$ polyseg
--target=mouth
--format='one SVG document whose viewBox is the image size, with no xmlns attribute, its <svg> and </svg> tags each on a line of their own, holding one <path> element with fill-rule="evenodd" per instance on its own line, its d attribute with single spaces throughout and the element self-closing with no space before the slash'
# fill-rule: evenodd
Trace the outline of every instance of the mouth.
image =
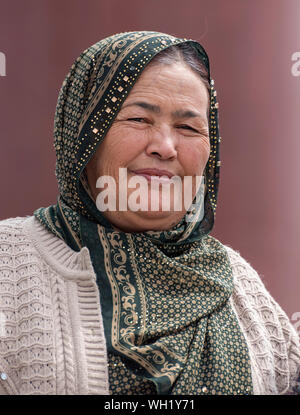
<svg viewBox="0 0 300 415">
<path fill-rule="evenodd" d="M 175 175 L 172 173 L 166 170 L 154 169 L 138 169 L 140 170 L 136 170 L 132 171 L 132 173 L 145 177 L 149 182 L 154 181 L 158 181 L 162 183 L 169 183 L 171 180 Z"/>
</svg>

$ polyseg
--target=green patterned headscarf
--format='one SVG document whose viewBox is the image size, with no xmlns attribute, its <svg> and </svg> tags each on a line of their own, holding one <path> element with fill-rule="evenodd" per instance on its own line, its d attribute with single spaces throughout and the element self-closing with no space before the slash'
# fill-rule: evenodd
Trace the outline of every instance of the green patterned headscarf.
<svg viewBox="0 0 300 415">
<path fill-rule="evenodd" d="M 252 385 L 249 354 L 245 340 L 229 300 L 233 290 L 233 280 L 230 262 L 224 246 L 209 234 L 213 226 L 216 207 L 219 178 L 219 150 L 218 109 L 215 90 L 210 75 L 209 60 L 203 47 L 197 42 L 155 32 L 130 32 L 115 35 L 98 42 L 84 51 L 74 63 L 62 86 L 59 96 L 55 118 L 55 148 L 57 156 L 56 172 L 60 193 L 57 205 L 38 209 L 34 214 L 46 228 L 62 239 L 73 249 L 79 251 L 85 245 L 89 250 L 99 289 L 108 355 L 110 393 L 118 394 L 252 394 Z M 189 43 L 208 72 L 211 85 L 209 122 L 211 152 L 205 171 L 207 189 L 204 202 L 204 215 L 191 223 L 183 219 L 173 228 L 158 232 L 127 233 L 115 230 L 110 222 L 99 211 L 89 193 L 85 178 L 84 169 L 108 131 L 135 82 L 153 57 L 166 48 L 183 43 Z"/>
</svg>

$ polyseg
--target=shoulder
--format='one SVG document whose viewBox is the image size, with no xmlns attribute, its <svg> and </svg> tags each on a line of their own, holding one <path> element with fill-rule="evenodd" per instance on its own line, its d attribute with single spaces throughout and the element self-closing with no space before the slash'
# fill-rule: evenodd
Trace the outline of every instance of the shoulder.
<svg viewBox="0 0 300 415">
<path fill-rule="evenodd" d="M 232 269 L 235 289 L 235 293 L 242 293 L 250 295 L 253 294 L 263 295 L 269 297 L 271 297 L 266 288 L 261 278 L 257 272 L 249 262 L 237 251 L 228 246 L 224 246 L 227 252 Z"/>
<path fill-rule="evenodd" d="M 278 394 L 279 393 L 291 393 L 295 385 L 296 379 L 300 369 L 300 350 L 299 337 L 286 314 L 268 291 L 260 277 L 256 271 L 247 260 L 242 257 L 240 253 L 225 245 L 232 268 L 234 283 L 234 288 L 232 296 L 232 303 L 243 331 L 249 347 L 249 351 L 252 356 L 253 370 L 257 375 L 258 389 L 264 393 Z"/>
<path fill-rule="evenodd" d="M 35 219 L 32 215 L 25 217 L 21 217 L 11 218 L 0 221 L 0 280 L 7 278 L 16 282 L 20 277 L 22 279 L 23 271 L 34 263 L 41 263 L 40 258 L 32 239 L 26 230 L 26 228 L 33 226 Z"/>
<path fill-rule="evenodd" d="M 244 311 L 249 310 L 249 313 L 256 311 L 256 315 L 260 315 L 262 320 L 267 323 L 280 323 L 280 327 L 290 329 L 291 325 L 286 314 L 275 300 L 267 289 L 259 275 L 246 259 L 241 256 L 240 253 L 227 246 L 225 246 L 232 268 L 234 283 L 233 297 L 236 303 L 236 306 L 240 308 L 243 307 Z M 294 330 L 291 331 L 294 335 Z"/>
<path fill-rule="evenodd" d="M 36 219 L 34 216 L 29 216 L 25 217 L 21 217 L 11 218 L 0 221 L 0 278 L 10 275 L 13 280 L 17 281 L 17 279 L 22 277 L 21 269 L 30 267 L 32 263 L 41 264 L 41 259 L 39 253 L 33 240 L 28 230 L 35 227 Z"/>
<path fill-rule="evenodd" d="M 234 284 L 234 290 L 233 295 L 236 299 L 240 298 L 241 302 L 246 306 L 247 305 L 261 314 L 266 321 L 277 318 L 282 319 L 283 317 L 282 323 L 288 319 L 285 313 L 267 289 L 259 274 L 246 259 L 241 256 L 239 252 L 234 250 L 230 246 L 225 246 L 230 262 L 232 268 Z"/>
<path fill-rule="evenodd" d="M 30 217 L 17 217 L 0 221 L 0 268 L 6 265 L 7 261 L 10 262 L 9 257 L 13 255 L 14 256 L 18 253 L 20 253 L 28 248 L 30 241 L 24 229 L 24 225 Z"/>
<path fill-rule="evenodd" d="M 240 253 L 229 246 L 224 245 L 224 246 L 226 250 L 233 270 L 233 274 L 235 279 L 239 279 L 243 277 L 245 278 L 249 277 L 256 278 L 259 276 L 255 270 L 246 259 L 242 257 Z"/>
<path fill-rule="evenodd" d="M 0 234 L 4 233 L 4 234 L 8 232 L 10 233 L 12 232 L 17 234 L 22 233 L 23 229 L 24 222 L 30 218 L 33 218 L 30 216 L 26 216 L 28 217 L 20 217 L 10 218 L 3 220 L 0 221 Z"/>
<path fill-rule="evenodd" d="M 54 275 L 58 278 L 63 280 L 74 279 L 74 275 L 81 279 L 84 275 L 95 276 L 88 249 L 84 246 L 80 252 L 74 251 L 61 239 L 51 232 L 34 216 L 28 216 L 21 218 L 11 218 L 6 220 L 0 221 L 0 279 L 5 275 L 10 275 L 12 280 L 23 279 L 21 267 L 27 272 L 35 270 L 35 274 L 42 278 L 48 283 L 48 274 Z"/>
<path fill-rule="evenodd" d="M 34 373 L 32 366 L 33 359 L 37 359 L 40 352 L 45 356 L 50 356 L 53 339 L 52 295 L 48 272 L 37 251 L 32 240 L 26 231 L 26 227 L 31 226 L 34 222 L 34 216 L 21 218 L 11 218 L 0 222 L 0 336 L 2 344 L 0 350 L 0 372 L 7 374 L 7 378 L 1 385 L 7 389 L 6 393 L 11 394 L 27 393 L 35 388 L 30 379 L 34 379 L 30 373 Z M 26 380 L 23 375 L 22 367 L 26 367 Z M 1 386 L 0 380 L 0 394 L 5 392 Z M 28 345 L 34 345 L 28 353 Z M 52 362 L 49 358 L 47 366 L 51 366 Z M 47 327 L 47 336 L 42 332 Z M 43 376 L 39 378 L 44 383 Z"/>
</svg>

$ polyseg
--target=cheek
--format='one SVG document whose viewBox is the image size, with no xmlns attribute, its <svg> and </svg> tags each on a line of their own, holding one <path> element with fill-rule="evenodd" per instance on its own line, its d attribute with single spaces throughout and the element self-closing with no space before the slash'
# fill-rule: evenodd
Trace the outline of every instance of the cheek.
<svg viewBox="0 0 300 415">
<path fill-rule="evenodd" d="M 119 129 L 116 128 L 108 134 L 99 148 L 96 155 L 97 163 L 96 162 L 98 172 L 102 175 L 109 174 L 114 175 L 115 171 L 119 169 L 119 167 L 125 167 L 143 152 L 145 147 L 146 139 L 144 132 L 129 130 L 125 128 Z"/>
<path fill-rule="evenodd" d="M 110 159 L 114 159 L 119 165 L 123 166 L 129 162 L 135 159 L 140 153 L 144 151 L 147 141 L 147 137 L 144 131 L 133 130 L 133 129 L 122 128 L 122 131 L 117 131 L 112 135 L 109 138 L 107 142 L 106 151 L 105 150 L 106 156 Z"/>
<path fill-rule="evenodd" d="M 210 150 L 210 145 L 208 141 L 200 141 L 202 142 L 186 145 L 181 153 L 181 163 L 184 167 L 185 171 L 185 175 L 202 175 L 204 169 L 206 165 L 209 158 Z"/>
</svg>

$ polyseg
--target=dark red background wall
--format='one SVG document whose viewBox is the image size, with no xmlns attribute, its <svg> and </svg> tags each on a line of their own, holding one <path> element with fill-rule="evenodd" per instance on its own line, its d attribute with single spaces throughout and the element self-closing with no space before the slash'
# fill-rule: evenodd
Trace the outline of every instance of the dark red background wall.
<svg viewBox="0 0 300 415">
<path fill-rule="evenodd" d="M 156 30 L 199 40 L 209 53 L 220 105 L 220 120 L 222 140 L 222 170 L 218 209 L 214 236 L 240 252 L 260 274 L 267 288 L 290 317 L 300 310 L 299 189 L 299 165 L 300 143 L 299 135 L 300 77 L 292 75 L 292 53 L 300 51 L 300 0 L 191 0 L 187 1 L 165 0 L 106 0 L 0 0 L 0 51 L 6 54 L 6 76 L 0 77 L 0 183 L 1 193 L 0 218 L 29 215 L 38 207 L 56 203 L 57 188 L 54 174 L 55 158 L 52 142 L 53 119 L 58 91 L 69 68 L 81 51 L 101 39 L 114 33 L 135 30 Z"/>
</svg>

